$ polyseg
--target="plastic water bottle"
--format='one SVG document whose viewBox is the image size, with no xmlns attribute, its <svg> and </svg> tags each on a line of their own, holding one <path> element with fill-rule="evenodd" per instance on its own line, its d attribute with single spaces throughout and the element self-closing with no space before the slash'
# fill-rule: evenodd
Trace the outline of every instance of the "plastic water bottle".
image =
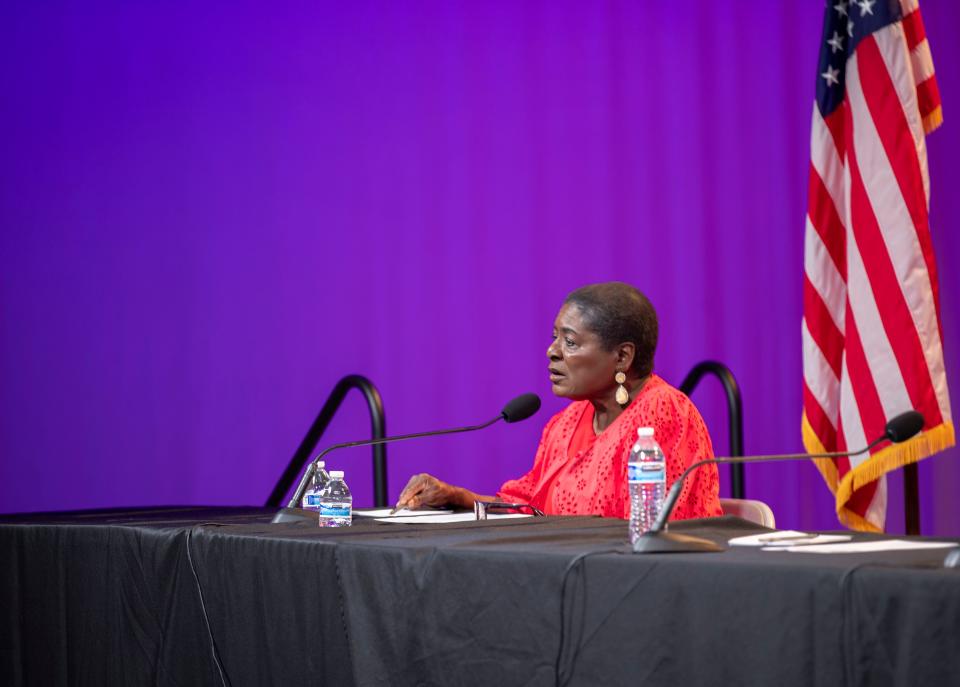
<svg viewBox="0 0 960 687">
<path fill-rule="evenodd" d="M 628 479 L 631 505 L 629 528 L 631 544 L 635 542 L 639 536 L 651 528 L 659 515 L 665 497 L 666 477 L 666 467 L 664 454 L 654 438 L 654 429 L 649 427 L 642 427 L 637 429 L 638 439 L 631 450 L 628 466 Z"/>
<path fill-rule="evenodd" d="M 302 499 L 302 508 L 306 510 L 319 511 L 320 507 L 320 493 L 324 487 L 330 480 L 330 476 L 325 469 L 325 461 L 317 461 L 315 468 L 311 485 L 308 488 Z"/>
<path fill-rule="evenodd" d="M 350 526 L 352 522 L 352 496 L 350 491 L 343 479 L 343 471 L 334 470 L 329 472 L 330 480 L 320 493 L 319 526 L 324 527 L 333 527 Z"/>
</svg>

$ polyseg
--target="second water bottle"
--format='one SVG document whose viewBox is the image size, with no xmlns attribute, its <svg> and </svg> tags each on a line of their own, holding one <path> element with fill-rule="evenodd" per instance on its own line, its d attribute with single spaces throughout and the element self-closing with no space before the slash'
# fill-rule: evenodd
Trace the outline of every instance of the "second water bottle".
<svg viewBox="0 0 960 687">
<path fill-rule="evenodd" d="M 662 450 L 655 440 L 653 428 L 642 427 L 637 430 L 638 438 L 631 451 L 628 466 L 628 478 L 630 502 L 630 514 L 629 531 L 631 543 L 635 543 L 639 536 L 651 528 L 659 515 L 664 500 L 666 485 L 666 469 L 665 458 Z"/>
<path fill-rule="evenodd" d="M 319 526 L 324 527 L 333 527 L 350 526 L 352 522 L 352 495 L 343 478 L 343 471 L 333 470 L 330 473 L 330 480 L 324 487 L 320 493 L 319 502 Z"/>
</svg>

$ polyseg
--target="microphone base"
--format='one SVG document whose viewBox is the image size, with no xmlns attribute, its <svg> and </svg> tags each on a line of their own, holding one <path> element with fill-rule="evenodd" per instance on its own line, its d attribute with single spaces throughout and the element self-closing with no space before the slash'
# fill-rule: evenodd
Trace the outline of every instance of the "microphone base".
<svg viewBox="0 0 960 687">
<path fill-rule="evenodd" d="M 633 553 L 668 553 L 701 552 L 722 552 L 726 548 L 706 539 L 661 530 L 656 532 L 650 531 L 641 535 L 633 545 Z"/>
<path fill-rule="evenodd" d="M 318 512 L 293 507 L 286 507 L 277 512 L 270 524 L 310 522 L 318 526 L 319 520 Z"/>
</svg>

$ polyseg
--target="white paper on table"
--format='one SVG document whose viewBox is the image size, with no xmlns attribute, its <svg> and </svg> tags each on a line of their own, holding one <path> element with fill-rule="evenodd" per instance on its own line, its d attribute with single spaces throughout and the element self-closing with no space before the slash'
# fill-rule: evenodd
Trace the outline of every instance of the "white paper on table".
<svg viewBox="0 0 960 687">
<path fill-rule="evenodd" d="M 845 542 L 851 539 L 851 535 L 833 535 L 810 533 L 791 530 L 785 530 L 732 538 L 728 543 L 732 546 L 744 546 L 785 547 L 816 544 L 825 544 L 835 542 Z"/>
<path fill-rule="evenodd" d="M 947 548 L 959 546 L 954 542 L 937 542 L 900 540 L 886 540 L 817 545 L 801 545 L 786 547 L 764 547 L 763 551 L 780 551 L 829 554 L 834 553 L 859 553 L 889 551 L 900 551 Z"/>
<path fill-rule="evenodd" d="M 392 508 L 382 508 L 380 509 L 366 509 L 355 511 L 353 516 L 379 518 L 412 517 L 431 516 L 449 514 L 454 512 L 448 509 L 434 509 L 416 510 L 402 509 L 391 515 Z"/>
<path fill-rule="evenodd" d="M 413 516 L 397 516 L 382 518 L 376 518 L 378 522 L 418 524 L 430 523 L 431 524 L 442 523 L 467 522 L 476 520 L 475 514 L 471 512 L 461 513 L 443 513 L 431 512 L 430 515 L 425 517 L 421 515 Z M 486 519 L 491 520 L 534 517 L 532 515 L 519 513 L 513 514 L 488 514 Z"/>
</svg>

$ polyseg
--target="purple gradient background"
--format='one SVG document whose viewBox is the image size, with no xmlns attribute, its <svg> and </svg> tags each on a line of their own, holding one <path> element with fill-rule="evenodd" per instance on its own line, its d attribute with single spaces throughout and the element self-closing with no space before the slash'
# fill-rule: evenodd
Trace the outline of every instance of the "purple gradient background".
<svg viewBox="0 0 960 687">
<path fill-rule="evenodd" d="M 564 294 L 583 283 L 613 279 L 631 281 L 650 295 L 662 319 L 657 371 L 675 384 L 696 361 L 714 357 L 731 365 L 745 394 L 746 449 L 751 452 L 799 451 L 801 277 L 809 133 L 822 3 L 578 3 L 552 1 L 521 3 L 162 3 L 5 3 L 0 11 L 0 114 L 5 142 L 0 217 L 0 511 L 182 503 L 261 504 L 333 385 L 343 374 L 365 373 L 384 395 L 390 432 L 400 433 L 482 421 L 518 392 L 537 391 L 546 408 L 531 422 L 389 448 L 390 493 L 394 497 L 411 473 L 423 470 L 486 493 L 529 467 L 543 422 L 564 403 L 550 395 L 544 354 L 553 318 Z M 955 400 L 960 364 L 958 195 L 953 189 L 960 144 L 960 4 L 927 0 L 923 6 L 942 93 L 946 125 L 929 140 L 934 238 L 940 267 L 948 373 Z M 811 464 L 747 467 L 747 495 L 768 501 L 785 527 L 836 527 L 831 496 Z M 921 463 L 923 533 L 960 535 L 957 449 Z M 693 394 L 713 433 L 718 453 L 726 453 L 725 411 L 719 386 L 711 381 Z M 359 395 L 353 395 L 322 443 L 367 437 L 369 424 Z M 361 506 L 372 503 L 368 450 L 336 454 Z M 900 477 L 892 476 L 889 531 L 903 531 Z"/>
</svg>

